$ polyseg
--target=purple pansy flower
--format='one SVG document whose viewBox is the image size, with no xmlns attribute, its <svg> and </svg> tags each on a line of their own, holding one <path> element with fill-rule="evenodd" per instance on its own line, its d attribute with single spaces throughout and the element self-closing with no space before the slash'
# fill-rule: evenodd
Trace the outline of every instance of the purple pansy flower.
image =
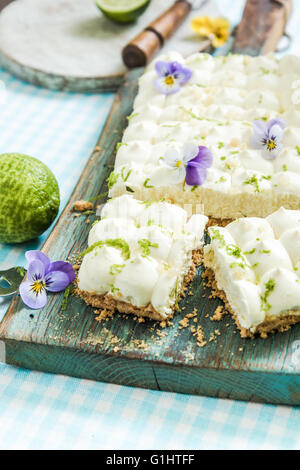
<svg viewBox="0 0 300 470">
<path fill-rule="evenodd" d="M 254 121 L 253 128 L 253 133 L 250 139 L 250 146 L 255 149 L 262 149 L 262 156 L 267 159 L 273 159 L 277 157 L 282 147 L 281 143 L 283 134 L 286 124 L 284 120 L 279 118 L 276 118 L 266 122 L 259 120 Z"/>
<path fill-rule="evenodd" d="M 165 155 L 162 159 L 165 165 L 173 169 L 173 181 L 175 185 L 184 181 L 189 185 L 194 186 L 199 186 L 203 184 L 206 179 L 207 170 L 212 164 L 213 159 L 211 151 L 206 146 L 199 146 L 192 142 L 188 142 L 184 144 L 180 154 L 176 149 L 172 148 L 168 149 Z"/>
<path fill-rule="evenodd" d="M 47 301 L 46 291 L 57 292 L 64 290 L 75 278 L 75 273 L 71 264 L 63 261 L 50 262 L 48 256 L 37 250 L 30 250 L 32 251 L 27 251 L 25 255 L 28 261 L 27 280 L 22 282 L 19 288 L 20 295 L 24 303 L 29 307 L 35 309 L 39 309 L 45 306 Z"/>
<path fill-rule="evenodd" d="M 175 61 L 170 62 L 160 61 L 156 61 L 155 67 L 158 77 L 154 82 L 156 87 L 161 93 L 166 94 L 171 94 L 175 93 L 179 90 L 182 85 L 189 81 L 192 75 L 192 71 L 188 68 L 183 66 L 179 63 Z"/>
<path fill-rule="evenodd" d="M 203 146 L 198 146 L 198 152 L 196 157 L 189 161 L 186 168 L 186 179 L 185 177 L 186 184 L 193 186 L 198 186 L 202 185 L 205 181 L 207 176 L 207 169 L 212 166 L 213 159 L 211 151 L 207 147 Z"/>
</svg>

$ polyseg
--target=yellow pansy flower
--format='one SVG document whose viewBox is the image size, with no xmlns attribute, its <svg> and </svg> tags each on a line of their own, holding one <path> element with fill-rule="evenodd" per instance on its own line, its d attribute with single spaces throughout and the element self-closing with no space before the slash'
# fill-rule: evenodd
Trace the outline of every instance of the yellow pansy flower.
<svg viewBox="0 0 300 470">
<path fill-rule="evenodd" d="M 216 18 L 213 18 L 209 16 L 204 16 L 200 17 L 195 17 L 191 22 L 191 26 L 192 30 L 201 36 L 211 39 L 213 47 L 217 48 L 221 46 L 226 43 L 230 34 L 230 25 L 229 21 L 225 18 L 220 17 Z"/>
</svg>

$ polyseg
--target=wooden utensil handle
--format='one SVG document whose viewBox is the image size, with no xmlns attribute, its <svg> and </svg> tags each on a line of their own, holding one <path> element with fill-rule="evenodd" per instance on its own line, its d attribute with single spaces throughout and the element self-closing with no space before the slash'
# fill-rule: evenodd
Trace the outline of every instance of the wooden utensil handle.
<svg viewBox="0 0 300 470">
<path fill-rule="evenodd" d="M 122 58 L 124 63 L 128 68 L 132 68 L 144 66 L 148 63 L 150 59 L 161 47 L 161 43 L 159 37 L 152 31 L 144 30 L 135 38 L 128 44 L 123 48 L 122 53 Z"/>
<path fill-rule="evenodd" d="M 0 0 L 0 11 L 7 6 L 7 5 L 13 1 L 14 0 Z"/>
<path fill-rule="evenodd" d="M 154 21 L 145 29 L 153 31 L 160 37 L 162 44 L 175 32 L 190 12 L 191 8 L 190 4 L 186 1 L 177 1 L 166 11 Z"/>
<path fill-rule="evenodd" d="M 138 67 L 146 65 L 154 54 L 177 29 L 187 16 L 191 9 L 190 3 L 184 0 L 180 0 L 176 2 L 166 11 L 154 21 L 143 31 L 127 45 L 123 48 L 122 55 L 123 60 L 126 66 L 130 68 Z"/>
</svg>

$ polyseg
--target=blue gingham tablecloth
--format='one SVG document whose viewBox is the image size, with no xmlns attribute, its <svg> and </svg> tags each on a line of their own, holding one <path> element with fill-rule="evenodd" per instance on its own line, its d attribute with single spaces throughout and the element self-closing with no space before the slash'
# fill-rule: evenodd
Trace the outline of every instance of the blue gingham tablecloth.
<svg viewBox="0 0 300 470">
<path fill-rule="evenodd" d="M 153 391 L 107 384 L 26 370 L 0 363 L 0 449 L 234 449 L 300 449 L 300 409 L 296 407 L 267 405 Z M 0 68 L 0 78 L 5 84 L 6 91 L 4 104 L 0 93 L 0 152 L 19 152 L 35 156 L 47 164 L 57 177 L 61 192 L 61 210 L 65 205 L 101 131 L 113 100 L 113 94 L 78 94 L 55 92 L 35 87 L 16 79 Z M 24 255 L 26 250 L 39 248 L 50 232 L 51 227 L 39 240 L 18 246 L 0 244 L 0 270 L 25 262 Z M 220 9 L 233 23 L 239 20 L 243 1 L 219 0 Z M 298 54 L 297 40 L 300 6 L 298 3 L 288 29 L 295 36 L 290 52 Z M 0 300 L 0 320 L 8 307 L 7 301 Z"/>
</svg>

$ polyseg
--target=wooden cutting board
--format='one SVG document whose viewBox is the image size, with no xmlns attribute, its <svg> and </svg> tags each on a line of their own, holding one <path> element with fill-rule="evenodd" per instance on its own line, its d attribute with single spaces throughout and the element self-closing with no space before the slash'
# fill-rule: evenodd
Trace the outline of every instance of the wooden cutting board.
<svg viewBox="0 0 300 470">
<path fill-rule="evenodd" d="M 47 306 L 38 312 L 25 307 L 16 295 L 0 325 L 0 339 L 6 343 L 6 362 L 27 368 L 120 384 L 161 390 L 244 400 L 300 405 L 300 366 L 293 361 L 294 348 L 300 338 L 300 323 L 286 332 L 272 335 L 266 339 L 241 339 L 230 316 L 226 316 L 217 323 L 210 319 L 217 306 L 223 304 L 217 299 L 210 299 L 210 290 L 203 285 L 200 266 L 190 290 L 194 295 L 187 295 L 180 304 L 181 312 L 175 315 L 172 327 L 163 328 L 152 320 L 140 323 L 131 317 L 118 316 L 103 322 L 96 321 L 94 311 L 79 298 L 71 296 L 63 309 L 63 294 L 50 295 Z M 88 216 L 91 222 L 87 223 L 86 216 L 75 217 L 72 211 L 73 203 L 79 199 L 88 199 L 106 191 L 106 179 L 114 162 L 116 144 L 120 141 L 137 92 L 137 79 L 143 71 L 135 70 L 129 74 L 117 94 L 101 137 L 66 207 L 43 249 L 54 260 L 71 258 L 86 247 L 88 233 L 95 216 Z M 201 324 L 207 344 L 203 347 L 199 347 L 190 327 Z M 197 325 L 191 318 L 186 327 L 181 328 L 181 320 L 197 308 Z"/>
<path fill-rule="evenodd" d="M 122 61 L 121 52 L 123 47 L 174 2 L 174 0 L 152 0 L 144 14 L 134 23 L 127 25 L 117 24 L 104 17 L 95 4 L 95 0 L 0 0 L 0 9 L 3 4 L 11 3 L 0 14 L 0 64 L 13 74 L 22 79 L 31 83 L 53 89 L 78 92 L 115 91 L 120 84 L 127 70 Z M 197 15 L 218 15 L 218 7 L 214 1 L 210 1 L 200 9 L 192 11 L 183 24 L 164 46 L 163 51 L 180 50 L 185 56 L 197 51 L 200 41 L 192 32 L 189 25 L 191 18 Z"/>
</svg>

